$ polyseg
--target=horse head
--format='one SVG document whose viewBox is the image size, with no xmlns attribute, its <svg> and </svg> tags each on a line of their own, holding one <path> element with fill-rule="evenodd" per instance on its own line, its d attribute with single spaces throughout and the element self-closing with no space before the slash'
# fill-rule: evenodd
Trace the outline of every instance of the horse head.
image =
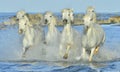
<svg viewBox="0 0 120 72">
<path fill-rule="evenodd" d="M 19 24 L 18 22 L 19 26 L 19 34 L 23 34 L 26 30 L 27 28 L 32 26 L 29 21 L 27 17 L 28 16 L 23 16 L 23 18 L 19 19 Z"/>
<path fill-rule="evenodd" d="M 86 13 L 90 13 L 95 12 L 95 11 L 94 7 L 90 6 L 87 8 L 87 9 Z"/>
<path fill-rule="evenodd" d="M 23 10 L 19 10 L 21 11 L 18 11 L 16 15 L 17 19 L 23 18 L 23 16 L 27 13 Z"/>
<path fill-rule="evenodd" d="M 46 24 L 50 25 L 48 24 L 56 25 L 57 23 L 56 22 L 56 18 L 54 17 L 52 12 L 46 12 L 44 16 L 45 24 Z"/>
<path fill-rule="evenodd" d="M 74 18 L 73 14 L 73 10 L 71 9 L 63 9 L 62 12 L 62 20 L 64 24 L 73 23 Z"/>
</svg>

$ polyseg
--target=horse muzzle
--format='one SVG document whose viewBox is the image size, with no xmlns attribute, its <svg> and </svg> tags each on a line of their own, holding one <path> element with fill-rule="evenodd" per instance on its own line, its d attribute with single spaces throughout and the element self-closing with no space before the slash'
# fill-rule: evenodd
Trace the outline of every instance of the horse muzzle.
<svg viewBox="0 0 120 72">
<path fill-rule="evenodd" d="M 23 29 L 19 29 L 19 34 L 22 34 L 23 33 Z"/>
<path fill-rule="evenodd" d="M 63 23 L 65 24 L 69 21 L 67 19 L 63 19 Z"/>
<path fill-rule="evenodd" d="M 47 18 L 46 20 L 45 18 L 45 24 L 49 23 L 48 22 Z"/>
</svg>

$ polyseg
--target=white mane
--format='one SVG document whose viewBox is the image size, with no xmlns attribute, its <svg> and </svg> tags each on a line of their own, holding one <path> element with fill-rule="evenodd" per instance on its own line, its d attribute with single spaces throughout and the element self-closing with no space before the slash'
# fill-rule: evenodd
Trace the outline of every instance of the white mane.
<svg viewBox="0 0 120 72">
<path fill-rule="evenodd" d="M 24 57 L 29 48 L 33 47 L 34 45 L 40 42 L 42 43 L 44 39 L 44 35 L 42 29 L 40 27 L 36 27 L 34 28 L 32 24 L 30 22 L 28 18 L 25 13 L 23 15 L 21 12 L 21 11 L 17 13 L 17 16 L 19 20 L 19 33 L 22 34 L 23 34 L 23 55 Z"/>
</svg>

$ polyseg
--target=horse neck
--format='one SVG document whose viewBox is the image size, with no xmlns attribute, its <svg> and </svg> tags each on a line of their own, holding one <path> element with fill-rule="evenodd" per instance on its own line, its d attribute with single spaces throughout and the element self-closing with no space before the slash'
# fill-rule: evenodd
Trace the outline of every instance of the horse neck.
<svg viewBox="0 0 120 72">
<path fill-rule="evenodd" d="M 92 22 L 89 26 L 85 26 L 84 29 L 84 34 L 87 34 L 89 30 L 96 28 L 94 27 L 95 23 L 92 24 Z"/>
<path fill-rule="evenodd" d="M 71 27 L 71 23 L 67 23 L 66 26 L 66 27 L 70 28 L 68 27 Z"/>
<path fill-rule="evenodd" d="M 33 32 L 33 27 L 28 25 L 27 23 L 25 30 L 26 28 L 25 33 L 26 37 L 27 36 L 32 34 Z M 28 23 L 29 23 L 29 22 L 28 21 Z"/>
<path fill-rule="evenodd" d="M 30 33 L 30 29 L 27 25 L 25 29 L 27 29 L 25 31 L 25 35 L 28 35 Z"/>
<path fill-rule="evenodd" d="M 49 26 L 48 24 L 49 31 L 51 31 L 55 30 L 56 20 L 55 19 L 51 19 Z"/>
<path fill-rule="evenodd" d="M 69 24 L 66 24 L 64 29 L 68 32 L 70 32 L 72 27 L 71 28 L 71 23 L 67 23 Z"/>
</svg>

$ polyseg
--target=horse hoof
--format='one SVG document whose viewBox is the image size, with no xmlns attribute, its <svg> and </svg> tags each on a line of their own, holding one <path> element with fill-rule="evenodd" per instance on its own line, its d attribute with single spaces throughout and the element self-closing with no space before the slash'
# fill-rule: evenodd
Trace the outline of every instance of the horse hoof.
<svg viewBox="0 0 120 72">
<path fill-rule="evenodd" d="M 65 54 L 63 57 L 63 59 L 67 59 L 68 58 L 68 54 Z"/>
</svg>

